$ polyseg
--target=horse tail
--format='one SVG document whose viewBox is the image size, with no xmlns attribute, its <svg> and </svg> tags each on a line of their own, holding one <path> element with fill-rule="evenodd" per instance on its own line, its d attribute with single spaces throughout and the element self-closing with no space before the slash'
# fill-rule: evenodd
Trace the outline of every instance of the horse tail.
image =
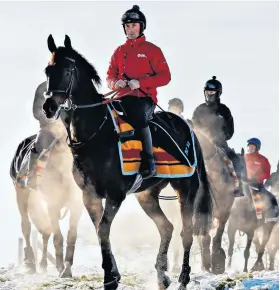
<svg viewBox="0 0 280 290">
<path fill-rule="evenodd" d="M 197 173 L 199 180 L 199 189 L 195 199 L 194 220 L 194 235 L 207 235 L 212 227 L 213 217 L 213 200 L 214 196 L 211 190 L 210 183 L 206 170 L 201 148 L 197 138 L 194 133 L 195 138 L 196 150 L 198 156 Z"/>
</svg>

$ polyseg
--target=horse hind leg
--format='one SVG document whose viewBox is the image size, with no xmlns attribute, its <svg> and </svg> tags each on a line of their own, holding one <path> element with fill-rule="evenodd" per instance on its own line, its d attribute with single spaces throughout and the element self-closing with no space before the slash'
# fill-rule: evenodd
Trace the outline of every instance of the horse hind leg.
<svg viewBox="0 0 280 290">
<path fill-rule="evenodd" d="M 268 222 L 270 223 L 264 223 L 262 227 L 263 231 L 263 234 L 262 241 L 259 248 L 257 260 L 251 270 L 252 271 L 261 271 L 265 269 L 263 262 L 263 256 L 267 242 L 269 241 L 270 237 L 274 224 L 273 222 Z"/>
<path fill-rule="evenodd" d="M 140 192 L 136 194 L 137 199 L 140 205 L 148 216 L 153 220 L 157 227 L 160 234 L 161 240 L 159 250 L 156 261 L 155 267 L 157 271 L 158 285 L 159 289 L 166 289 L 170 286 L 171 282 L 170 278 L 164 273 L 168 270 L 168 260 L 167 255 L 169 246 L 172 236 L 173 230 L 173 226 L 167 218 L 160 207 L 159 202 L 158 196 L 162 188 L 158 187 L 155 187 L 146 191 Z"/>
<path fill-rule="evenodd" d="M 172 187 L 179 192 L 180 213 L 181 211 L 182 226 L 181 237 L 184 250 L 183 261 L 181 272 L 179 278 L 180 285 L 179 290 L 185 290 L 187 285 L 190 280 L 190 274 L 191 268 L 189 264 L 190 262 L 190 253 L 193 241 L 193 225 L 194 207 L 195 199 L 199 185 L 198 181 L 196 177 L 191 177 L 191 178 L 174 181 L 171 182 Z"/>
<path fill-rule="evenodd" d="M 243 272 L 248 272 L 248 260 L 250 256 L 250 250 L 252 242 L 254 235 L 254 231 L 250 232 L 248 232 L 247 235 L 247 242 L 246 247 L 244 251 L 244 253 L 245 263 Z"/>
<path fill-rule="evenodd" d="M 43 245 L 42 248 L 42 257 L 40 263 L 39 262 L 41 272 L 46 272 L 47 264 L 47 253 L 48 243 L 52 230 L 49 217 L 47 212 L 44 208 L 42 202 L 43 202 L 43 198 L 38 191 L 34 193 L 32 192 L 29 199 L 29 211 L 30 217 L 33 223 L 42 236 Z"/>
<path fill-rule="evenodd" d="M 60 228 L 59 224 L 60 214 L 60 208 L 56 205 L 48 205 L 48 210 L 52 229 L 53 233 L 53 242 L 55 250 L 56 266 L 57 269 L 59 273 L 60 276 L 64 269 L 63 256 L 63 237 Z"/>
<path fill-rule="evenodd" d="M 235 226 L 234 225 L 234 221 L 231 217 L 228 224 L 228 238 L 229 242 L 228 253 L 228 268 L 232 267 L 231 266 L 232 261 L 233 251 L 235 240 L 235 235 L 237 230 Z"/>
<path fill-rule="evenodd" d="M 270 271 L 274 271 L 275 268 L 274 263 L 275 265 L 275 257 L 278 250 L 278 247 L 275 245 L 272 246 L 268 248 L 269 262 L 269 269 Z"/>
<path fill-rule="evenodd" d="M 26 243 L 26 247 L 24 249 L 24 265 L 26 274 L 32 274 L 36 273 L 35 257 L 30 243 L 31 225 L 29 218 L 28 211 L 28 204 L 29 194 L 30 194 L 29 190 L 20 188 L 15 186 L 16 190 L 17 203 L 21 218 L 21 223 L 22 233 L 24 237 Z"/>
<path fill-rule="evenodd" d="M 183 256 L 182 252 L 183 250 L 180 238 L 180 233 L 178 221 L 176 220 L 175 223 L 175 225 L 173 222 L 174 227 L 173 240 L 173 254 L 174 252 L 173 259 L 173 264 L 172 271 L 173 273 L 177 273 L 181 271 L 180 257 Z M 173 214 L 175 214 L 175 218 L 177 219 L 178 218 L 176 213 Z"/>
</svg>

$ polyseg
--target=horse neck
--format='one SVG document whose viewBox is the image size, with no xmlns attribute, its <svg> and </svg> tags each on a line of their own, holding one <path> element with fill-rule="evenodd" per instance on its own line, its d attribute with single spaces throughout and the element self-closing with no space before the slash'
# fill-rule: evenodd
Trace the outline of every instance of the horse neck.
<svg viewBox="0 0 280 290">
<path fill-rule="evenodd" d="M 217 152 L 217 148 L 210 142 L 206 135 L 204 135 L 201 131 L 197 131 L 196 129 L 195 133 L 200 144 L 203 154 L 204 158 L 206 161 L 209 160 L 215 156 L 216 156 Z"/>
<path fill-rule="evenodd" d="M 67 172 L 71 173 L 72 162 L 73 158 L 70 150 L 66 142 L 66 137 L 62 137 L 54 146 L 51 150 L 49 157 L 48 163 L 50 167 L 55 168 L 56 172 L 66 173 Z"/>
<path fill-rule="evenodd" d="M 108 121 L 105 122 L 105 118 L 110 116 L 105 105 L 101 105 L 91 108 L 77 108 L 74 114 L 72 123 L 73 133 L 73 139 L 77 142 L 87 142 L 94 134 L 98 134 L 98 138 L 93 139 L 98 140 L 101 142 L 103 136 L 109 137 L 110 133 L 108 126 L 105 126 Z M 85 83 L 80 85 L 81 89 L 75 94 L 75 105 L 84 105 L 95 104 L 103 101 L 102 97 L 98 93 L 92 82 Z M 103 123 L 106 124 L 100 128 Z M 113 130 L 111 130 L 112 136 L 113 134 Z"/>
</svg>

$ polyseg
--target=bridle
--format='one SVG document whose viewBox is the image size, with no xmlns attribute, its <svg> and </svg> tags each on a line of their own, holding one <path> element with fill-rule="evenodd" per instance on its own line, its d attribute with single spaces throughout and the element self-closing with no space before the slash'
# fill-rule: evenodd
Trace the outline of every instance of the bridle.
<svg viewBox="0 0 280 290">
<path fill-rule="evenodd" d="M 74 111 L 77 109 L 93 108 L 98 106 L 105 105 L 112 102 L 120 102 L 121 98 L 131 93 L 131 91 L 121 95 L 120 97 L 115 97 L 120 90 L 113 90 L 107 93 L 102 95 L 103 101 L 98 103 L 94 103 L 85 105 L 77 105 L 73 103 L 73 96 L 72 92 L 75 73 L 78 79 L 78 76 L 76 63 L 74 59 L 69 57 L 63 57 L 72 63 L 70 79 L 68 86 L 65 90 L 49 90 L 49 77 L 48 82 L 47 91 L 45 92 L 45 96 L 51 98 L 56 94 L 64 94 L 66 97 L 63 103 L 59 104 L 53 99 L 57 103 L 58 108 L 53 118 L 56 120 L 58 119 L 62 110 L 67 112 L 71 111 L 73 112 L 71 118 L 69 122 L 65 123 L 67 134 L 67 139 L 69 139 L 69 143 L 67 142 L 68 146 L 72 149 L 75 150 L 79 149 L 93 139 L 103 127 L 108 119 L 108 110 L 106 110 L 106 113 L 96 132 L 93 133 L 86 141 L 82 142 L 76 142 L 71 138 L 71 134 L 70 125 L 72 121 Z M 111 95 L 113 95 L 108 99 L 105 98 Z M 55 64 L 50 65 L 56 65 Z"/>
<path fill-rule="evenodd" d="M 68 86 L 65 90 L 53 90 L 49 89 L 49 77 L 48 82 L 47 90 L 44 95 L 48 98 L 52 98 L 56 94 L 65 94 L 65 100 L 62 104 L 57 104 L 58 108 L 53 118 L 56 120 L 58 119 L 62 110 L 68 112 L 72 110 L 73 113 L 77 109 L 92 108 L 100 105 L 104 103 L 98 103 L 86 105 L 78 105 L 74 104 L 72 99 L 73 97 L 72 91 L 73 87 L 75 73 L 77 76 L 77 69 L 75 60 L 69 57 L 63 57 L 72 63 L 70 79 Z M 106 113 L 101 123 L 98 127 L 97 131 L 92 134 L 86 141 L 80 142 L 76 142 L 72 139 L 71 134 L 70 125 L 72 121 L 73 115 L 72 113 L 71 118 L 69 122 L 65 123 L 67 134 L 67 138 L 69 141 L 68 146 L 72 149 L 79 149 L 93 139 L 102 128 L 105 124 L 108 118 L 108 110 L 106 110 Z"/>
</svg>

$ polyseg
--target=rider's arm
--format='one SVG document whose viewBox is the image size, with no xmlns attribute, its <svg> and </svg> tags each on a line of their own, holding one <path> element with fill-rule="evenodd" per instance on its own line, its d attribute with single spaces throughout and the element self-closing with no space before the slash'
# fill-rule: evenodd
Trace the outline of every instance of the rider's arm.
<svg viewBox="0 0 280 290">
<path fill-rule="evenodd" d="M 269 178 L 270 177 L 271 167 L 271 166 L 267 158 L 263 157 L 261 162 L 262 164 L 262 172 L 260 172 L 260 179 L 264 180 Z"/>
<path fill-rule="evenodd" d="M 117 48 L 114 52 L 111 58 L 108 70 L 107 71 L 107 75 L 106 79 L 108 87 L 113 90 L 114 88 L 115 90 L 114 86 L 118 79 L 119 72 L 118 71 L 117 54 L 119 48 Z"/>
<path fill-rule="evenodd" d="M 36 90 L 34 99 L 33 104 L 33 112 L 34 118 L 41 122 L 42 119 L 46 119 L 46 117 L 43 112 L 43 105 L 45 101 L 44 93 L 46 90 L 47 89 L 46 82 L 41 83 Z"/>
<path fill-rule="evenodd" d="M 150 59 L 149 60 L 151 66 L 154 73 L 154 75 L 139 79 L 140 85 L 140 87 L 145 88 L 155 88 L 167 85 L 170 82 L 171 78 L 171 74 L 166 60 L 160 48 L 155 46 L 152 51 L 151 54 L 152 55 Z"/>
<path fill-rule="evenodd" d="M 234 123 L 233 118 L 231 112 L 229 108 L 223 104 L 220 105 L 219 113 L 224 119 L 225 124 L 224 127 L 224 132 L 226 136 L 226 140 L 230 140 L 232 137 L 234 133 Z"/>
</svg>

